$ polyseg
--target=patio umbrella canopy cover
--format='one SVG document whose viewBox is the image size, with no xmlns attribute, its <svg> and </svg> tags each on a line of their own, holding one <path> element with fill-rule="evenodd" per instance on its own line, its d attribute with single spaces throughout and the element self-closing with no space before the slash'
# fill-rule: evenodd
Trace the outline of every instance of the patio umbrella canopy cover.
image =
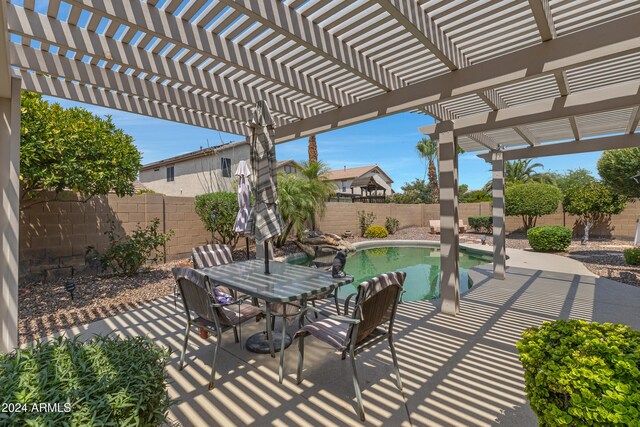
<svg viewBox="0 0 640 427">
<path fill-rule="evenodd" d="M 250 192 L 249 177 L 251 173 L 246 161 L 243 160 L 239 162 L 235 175 L 238 180 L 238 198 L 239 210 L 234 224 L 233 231 L 236 233 L 247 236 L 247 230 L 249 218 L 250 200 Z M 249 259 L 249 238 L 246 237 L 246 249 L 247 259 Z"/>
<path fill-rule="evenodd" d="M 268 240 L 281 234 L 284 228 L 278 204 L 277 187 L 275 146 L 273 142 L 273 121 L 267 104 L 263 101 L 258 101 L 255 107 L 253 118 L 248 124 L 251 128 L 250 151 L 251 168 L 254 174 L 254 183 L 253 187 L 254 205 L 251 211 L 247 228 L 255 240 L 257 245 L 264 243 L 265 247 L 265 273 L 268 273 Z"/>
</svg>

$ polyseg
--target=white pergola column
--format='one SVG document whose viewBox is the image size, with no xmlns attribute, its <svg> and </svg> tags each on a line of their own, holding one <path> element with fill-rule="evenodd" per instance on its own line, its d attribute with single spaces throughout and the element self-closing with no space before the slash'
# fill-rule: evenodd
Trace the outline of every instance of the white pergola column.
<svg viewBox="0 0 640 427">
<path fill-rule="evenodd" d="M 493 254 L 493 270 L 495 279 L 505 279 L 505 273 L 506 256 L 505 247 L 505 229 L 504 196 L 504 165 L 503 154 L 500 150 L 492 153 L 492 188 L 493 206 L 492 210 L 493 218 L 493 243 L 494 247 Z"/>
<path fill-rule="evenodd" d="M 0 98 L 0 187 L 1 191 L 0 228 L 1 235 L 0 278 L 0 352 L 9 352 L 18 345 L 18 259 L 19 237 L 19 160 L 20 138 L 20 94 L 21 84 L 20 79 L 11 78 L 11 98 Z"/>
<path fill-rule="evenodd" d="M 438 136 L 439 171 L 440 189 L 441 260 L 440 272 L 441 312 L 446 314 L 455 315 L 460 312 L 459 260 L 458 199 L 458 148 L 457 139 L 452 131 L 441 132 Z"/>
</svg>

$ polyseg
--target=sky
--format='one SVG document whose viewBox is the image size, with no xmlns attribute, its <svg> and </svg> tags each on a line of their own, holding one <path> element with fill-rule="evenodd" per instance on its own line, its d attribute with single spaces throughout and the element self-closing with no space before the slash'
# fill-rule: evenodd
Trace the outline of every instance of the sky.
<svg viewBox="0 0 640 427">
<path fill-rule="evenodd" d="M 396 192 L 406 183 L 425 176 L 425 166 L 416 153 L 415 145 L 423 136 L 417 128 L 434 123 L 430 116 L 413 113 L 402 113 L 317 135 L 319 158 L 334 169 L 378 164 L 393 180 L 392 186 Z M 111 115 L 115 124 L 134 138 L 135 144 L 142 154 L 145 164 L 210 146 L 244 139 L 244 137 L 144 116 L 51 97 L 44 97 L 51 102 L 59 102 L 63 107 L 81 106 L 100 116 Z M 459 183 L 468 185 L 470 189 L 479 189 L 491 178 L 490 165 L 472 153 L 465 153 L 459 156 Z M 596 163 L 602 152 L 596 152 L 543 158 L 537 161 L 543 163 L 545 171 L 563 172 L 570 169 L 585 168 L 597 175 Z M 278 160 L 307 160 L 307 138 L 276 145 L 276 156 Z"/>
</svg>

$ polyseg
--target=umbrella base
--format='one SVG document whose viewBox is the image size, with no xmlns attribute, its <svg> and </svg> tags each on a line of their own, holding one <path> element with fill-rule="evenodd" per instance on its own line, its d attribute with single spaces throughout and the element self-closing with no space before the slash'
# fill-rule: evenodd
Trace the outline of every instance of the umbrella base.
<svg viewBox="0 0 640 427">
<path fill-rule="evenodd" d="M 265 332 L 260 332 L 253 335 L 248 338 L 245 344 L 245 348 L 249 351 L 254 353 L 263 354 L 270 354 L 269 341 L 267 340 L 267 336 Z M 279 352 L 281 347 L 281 333 L 273 333 L 272 335 L 274 348 L 275 352 Z M 292 342 L 292 338 L 289 334 L 285 334 L 285 342 L 284 349 L 288 348 Z"/>
</svg>

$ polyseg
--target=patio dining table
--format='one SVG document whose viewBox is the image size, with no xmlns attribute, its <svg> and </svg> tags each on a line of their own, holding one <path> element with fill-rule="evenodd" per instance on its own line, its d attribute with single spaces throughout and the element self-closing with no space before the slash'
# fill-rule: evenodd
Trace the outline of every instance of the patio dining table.
<svg viewBox="0 0 640 427">
<path fill-rule="evenodd" d="M 337 287 L 353 282 L 353 277 L 348 275 L 342 278 L 334 278 L 330 272 L 313 268 L 276 261 L 270 261 L 270 274 L 265 274 L 263 260 L 252 260 L 236 262 L 219 266 L 201 269 L 199 271 L 208 276 L 214 284 L 221 285 L 264 301 L 266 306 L 266 330 L 271 356 L 275 358 L 275 351 L 272 336 L 273 332 L 271 328 L 272 320 L 272 304 L 299 302 L 304 306 L 309 297 L 331 291 Z M 280 352 L 279 380 L 282 384 L 284 373 L 284 357 L 286 326 L 283 324 Z M 286 307 L 284 316 L 286 321 Z"/>
</svg>

